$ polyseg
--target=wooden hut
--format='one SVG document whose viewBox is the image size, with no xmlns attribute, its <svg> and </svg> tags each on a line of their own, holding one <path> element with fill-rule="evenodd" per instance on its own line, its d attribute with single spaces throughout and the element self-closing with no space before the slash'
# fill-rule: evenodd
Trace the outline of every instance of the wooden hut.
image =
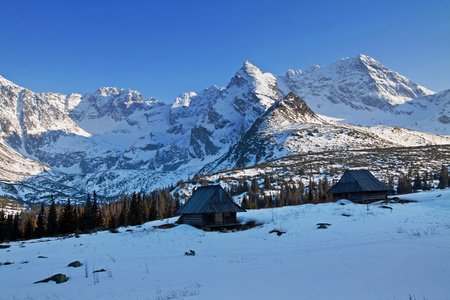
<svg viewBox="0 0 450 300">
<path fill-rule="evenodd" d="M 392 188 L 379 180 L 371 173 L 367 170 L 347 170 L 341 178 L 326 194 L 332 194 L 334 200 L 347 199 L 359 203 L 368 203 L 381 200 L 386 200 L 388 194 L 392 193 Z"/>
<path fill-rule="evenodd" d="M 247 211 L 236 204 L 226 193 L 220 185 L 213 185 L 211 186 L 199 187 L 195 189 L 192 195 L 181 208 L 176 211 L 177 214 L 181 214 L 178 223 L 191 225 L 197 227 L 203 228 L 208 227 L 222 227 L 239 225 L 236 218 L 236 212 L 243 212 Z"/>
</svg>

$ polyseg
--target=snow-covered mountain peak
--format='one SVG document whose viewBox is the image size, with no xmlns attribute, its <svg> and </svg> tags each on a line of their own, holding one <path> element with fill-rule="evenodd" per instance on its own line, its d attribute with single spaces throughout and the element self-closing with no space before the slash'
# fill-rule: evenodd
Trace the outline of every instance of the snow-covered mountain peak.
<svg viewBox="0 0 450 300">
<path fill-rule="evenodd" d="M 113 120 L 118 121 L 124 116 L 128 116 L 135 112 L 138 109 L 144 109 L 149 107 L 145 105 L 141 94 L 137 91 L 129 89 L 119 89 L 115 87 L 103 87 L 90 94 L 85 94 L 81 99 L 79 103 L 71 112 L 71 116 L 74 120 L 81 121 L 86 117 L 89 119 L 98 119 L 107 116 L 111 117 Z"/>
<path fill-rule="evenodd" d="M 342 119 L 349 123 L 363 124 L 359 118 L 360 114 L 352 114 L 351 111 L 366 112 L 372 114 L 376 111 L 397 113 L 395 107 L 416 98 L 435 93 L 413 82 L 401 75 L 387 68 L 371 57 L 361 54 L 355 57 L 343 58 L 328 67 L 312 66 L 303 71 L 296 71 L 288 70 L 285 77 L 279 76 L 278 81 L 280 96 L 285 96 L 291 91 L 307 102 L 316 113 Z"/>
<path fill-rule="evenodd" d="M 164 106 L 165 104 L 164 102 L 154 97 L 150 97 L 150 98 L 144 101 L 144 103 L 148 106 L 153 107 Z"/>
<path fill-rule="evenodd" d="M 316 115 L 308 106 L 305 101 L 304 101 L 297 96 L 291 92 L 284 98 L 277 103 L 273 108 L 272 115 L 272 119 L 277 119 L 277 124 L 285 123 L 311 123 L 322 124 L 327 123 Z M 281 123 L 279 123 L 280 119 L 282 119 Z"/>
<path fill-rule="evenodd" d="M 24 88 L 18 85 L 13 82 L 8 80 L 5 78 L 1 76 L 0 77 L 0 88 L 3 87 L 7 87 L 19 90 L 25 89 Z"/>
<path fill-rule="evenodd" d="M 286 72 L 285 77 L 288 77 L 293 76 L 297 74 L 301 74 L 302 72 L 301 70 L 295 71 L 291 69 L 288 69 Z"/>
<path fill-rule="evenodd" d="M 142 95 L 137 91 L 129 89 L 119 89 L 116 87 L 102 87 L 95 91 L 92 95 L 99 97 L 91 97 L 91 99 L 100 100 L 102 99 L 109 100 L 108 97 L 112 97 L 114 99 L 118 102 L 123 102 L 128 106 L 134 103 L 143 103 Z"/>
<path fill-rule="evenodd" d="M 242 67 L 237 73 L 242 72 L 248 75 L 252 76 L 256 76 L 262 74 L 262 71 L 257 67 L 251 63 L 247 60 L 248 61 L 245 61 Z"/>
<path fill-rule="evenodd" d="M 104 96 L 108 96 L 119 95 L 120 94 L 120 90 L 116 87 L 102 87 L 98 89 L 93 93 L 96 95 L 106 97 Z"/>
<path fill-rule="evenodd" d="M 214 85 L 201 91 L 197 93 L 195 92 L 190 92 L 184 93 L 178 96 L 170 108 L 175 109 L 180 107 L 199 106 L 203 106 L 209 103 L 204 102 L 210 102 L 209 105 L 213 106 L 214 102 L 213 100 L 217 97 L 224 88 L 220 88 Z"/>
<path fill-rule="evenodd" d="M 369 82 L 379 90 L 380 100 L 386 101 L 392 105 L 402 104 L 415 98 L 433 94 L 434 92 L 413 82 L 396 72 L 384 66 L 376 60 L 366 55 L 361 54 L 355 57 L 343 58 L 329 67 L 339 73 L 348 76 L 370 76 Z"/>
<path fill-rule="evenodd" d="M 180 95 L 176 98 L 174 103 L 172 104 L 172 108 L 184 107 L 188 107 L 189 106 L 191 102 L 191 98 L 198 95 L 194 92 L 188 92 Z"/>
</svg>

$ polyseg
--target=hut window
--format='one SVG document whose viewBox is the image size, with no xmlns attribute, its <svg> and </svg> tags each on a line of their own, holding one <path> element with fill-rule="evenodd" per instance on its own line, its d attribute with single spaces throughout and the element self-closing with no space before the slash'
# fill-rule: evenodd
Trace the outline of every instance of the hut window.
<svg viewBox="0 0 450 300">
<path fill-rule="evenodd" d="M 223 222 L 223 213 L 215 213 L 215 223 L 222 224 Z"/>
</svg>

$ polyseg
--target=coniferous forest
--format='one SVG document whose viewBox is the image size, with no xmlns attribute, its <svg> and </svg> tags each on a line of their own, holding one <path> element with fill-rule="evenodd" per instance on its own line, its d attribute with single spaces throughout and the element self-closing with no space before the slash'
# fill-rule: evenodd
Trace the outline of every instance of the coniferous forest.
<svg viewBox="0 0 450 300">
<path fill-rule="evenodd" d="M 99 203 L 95 190 L 92 195 L 87 195 L 85 203 L 83 206 L 72 204 L 69 198 L 64 205 L 57 205 L 52 197 L 51 203 L 48 207 L 43 204 L 39 207 L 33 206 L 28 211 L 13 215 L 6 215 L 2 209 L 0 212 L 0 242 L 34 238 L 49 237 L 74 233 L 87 233 L 107 229 L 112 232 L 116 232 L 118 227 L 132 225 L 139 225 L 148 221 L 166 218 L 174 216 L 174 212 L 179 208 L 179 200 L 173 198 L 168 189 L 162 189 L 149 194 L 141 193 L 134 193 L 130 196 L 124 196 L 119 200 L 112 200 L 108 202 Z"/>
</svg>

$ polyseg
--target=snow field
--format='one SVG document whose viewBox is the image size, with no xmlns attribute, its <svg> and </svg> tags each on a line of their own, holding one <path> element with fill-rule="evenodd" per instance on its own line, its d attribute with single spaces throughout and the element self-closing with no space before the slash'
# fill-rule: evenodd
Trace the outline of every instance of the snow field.
<svg viewBox="0 0 450 300">
<path fill-rule="evenodd" d="M 256 220 L 263 225 L 245 231 L 233 232 L 206 232 L 184 224 L 170 229 L 156 229 L 152 226 L 175 222 L 176 218 L 146 223 L 140 227 L 120 228 L 118 234 L 102 232 L 63 239 L 47 239 L 10 243 L 10 249 L 0 249 L 0 262 L 14 263 L 0 266 L 1 299 L 259 299 L 410 299 L 447 299 L 450 294 L 450 222 L 448 218 L 450 207 L 450 189 L 409 194 L 403 197 L 419 202 L 404 204 L 391 204 L 392 210 L 383 208 L 378 204 L 358 205 L 343 201 L 344 205 L 333 203 L 253 210 L 237 215 L 241 221 Z M 68 274 L 69 280 L 63 284 L 47 283 L 32 283 L 58 273 Z M 85 265 L 78 268 L 67 267 L 68 263 L 78 260 Z M 327 229 L 317 229 L 316 223 L 331 223 Z M 274 229 L 286 232 L 280 236 L 269 232 Z M 195 250 L 196 256 L 184 256 L 188 250 Z M 106 272 L 91 273 L 101 268 Z"/>
</svg>

